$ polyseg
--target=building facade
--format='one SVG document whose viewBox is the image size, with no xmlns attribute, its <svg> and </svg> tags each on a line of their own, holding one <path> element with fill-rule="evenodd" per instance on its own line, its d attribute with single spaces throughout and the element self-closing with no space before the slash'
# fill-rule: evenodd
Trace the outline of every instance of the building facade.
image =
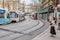
<svg viewBox="0 0 60 40">
<path fill-rule="evenodd" d="M 18 10 L 19 6 L 20 5 L 19 0 L 0 0 L 0 8 L 4 8 L 10 10 Z"/>
<path fill-rule="evenodd" d="M 40 17 L 42 14 L 42 19 L 47 20 L 49 18 L 54 16 L 53 12 L 55 11 L 49 9 L 52 8 L 53 9 L 55 5 L 55 2 L 57 1 L 51 0 L 42 0 L 42 4 L 41 9 L 43 9 L 41 12 Z"/>
<path fill-rule="evenodd" d="M 45 11 L 44 13 L 42 12 L 43 13 L 39 15 L 43 17 L 41 18 L 45 20 L 51 17 L 55 17 L 53 16 L 57 14 L 54 14 L 54 10 L 53 12 L 54 8 L 57 7 L 58 4 L 60 4 L 60 0 L 42 0 L 42 4 L 41 9 L 42 7 L 44 12 L 45 10 L 43 9 L 48 9 L 48 10 L 47 14 Z M 53 9 L 52 11 L 49 9 Z M 59 9 L 60 11 L 60 8 L 58 8 Z"/>
</svg>

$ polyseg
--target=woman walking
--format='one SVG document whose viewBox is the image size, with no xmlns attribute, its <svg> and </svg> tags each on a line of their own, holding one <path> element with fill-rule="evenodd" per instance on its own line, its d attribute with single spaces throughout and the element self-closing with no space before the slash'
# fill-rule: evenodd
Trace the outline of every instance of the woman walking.
<svg viewBox="0 0 60 40">
<path fill-rule="evenodd" d="M 50 31 L 52 38 L 55 34 L 56 36 L 55 26 L 55 22 L 52 18 L 51 25 Z"/>
</svg>

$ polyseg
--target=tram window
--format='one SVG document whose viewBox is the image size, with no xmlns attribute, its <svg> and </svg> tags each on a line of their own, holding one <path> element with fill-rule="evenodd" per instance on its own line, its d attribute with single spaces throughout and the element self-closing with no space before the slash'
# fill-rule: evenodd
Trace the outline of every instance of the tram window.
<svg viewBox="0 0 60 40">
<path fill-rule="evenodd" d="M 15 14 L 15 18 L 19 17 L 18 16 L 18 14 Z"/>
<path fill-rule="evenodd" d="M 4 18 L 4 14 L 0 14 L 0 18 Z"/>
<path fill-rule="evenodd" d="M 15 12 L 10 12 L 10 17 L 13 18 L 17 18 L 18 16 L 19 15 Z"/>
</svg>

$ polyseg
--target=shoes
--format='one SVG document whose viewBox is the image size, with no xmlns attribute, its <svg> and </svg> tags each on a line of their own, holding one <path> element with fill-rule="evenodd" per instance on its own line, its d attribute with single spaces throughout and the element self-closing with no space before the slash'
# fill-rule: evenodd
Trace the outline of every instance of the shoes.
<svg viewBox="0 0 60 40">
<path fill-rule="evenodd" d="M 52 37 L 54 37 L 54 35 L 49 36 Z"/>
</svg>

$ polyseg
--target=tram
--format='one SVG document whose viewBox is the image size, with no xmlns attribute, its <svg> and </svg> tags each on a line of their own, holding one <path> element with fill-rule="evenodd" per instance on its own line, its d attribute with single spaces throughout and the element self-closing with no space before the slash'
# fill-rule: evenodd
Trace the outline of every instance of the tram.
<svg viewBox="0 0 60 40">
<path fill-rule="evenodd" d="M 7 16 L 8 10 L 4 9 L 0 9 L 0 25 L 3 24 L 7 24 L 11 23 L 10 17 L 9 19 Z"/>
<path fill-rule="evenodd" d="M 22 20 L 24 20 L 24 15 L 23 17 L 21 13 L 20 15 L 20 11 L 14 10 L 10 10 L 8 14 L 8 16 L 12 21 L 13 22 L 18 22 Z"/>
</svg>

